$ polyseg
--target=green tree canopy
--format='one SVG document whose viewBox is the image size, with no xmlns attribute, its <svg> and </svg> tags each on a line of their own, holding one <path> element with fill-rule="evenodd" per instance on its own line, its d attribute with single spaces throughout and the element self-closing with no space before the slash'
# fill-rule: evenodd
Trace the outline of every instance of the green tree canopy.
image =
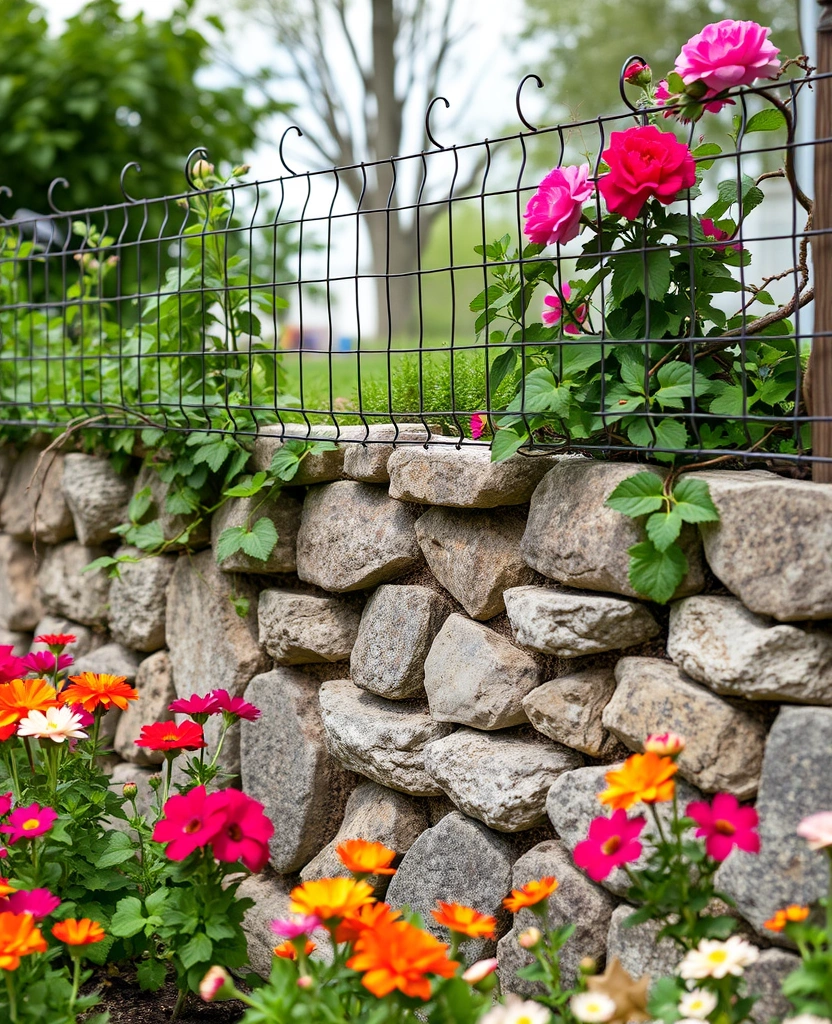
<svg viewBox="0 0 832 1024">
<path fill-rule="evenodd" d="M 141 176 L 129 178 L 128 190 L 135 196 L 157 196 L 184 191 L 183 163 L 188 152 L 198 144 L 207 147 L 211 160 L 240 163 L 257 138 L 258 128 L 269 114 L 287 107 L 273 101 L 253 102 L 242 88 L 231 85 L 216 87 L 204 83 L 204 71 L 212 63 L 212 50 L 205 36 L 191 22 L 192 0 L 184 0 L 169 20 L 149 21 L 141 14 L 129 19 L 122 15 L 117 0 L 92 0 L 56 35 L 50 35 L 44 11 L 31 0 L 5 0 L 0 38 L 0 183 L 13 189 L 13 200 L 2 200 L 6 216 L 12 206 L 47 212 L 47 185 L 59 175 L 71 183 L 68 192 L 59 191 L 54 198 L 63 209 L 122 201 L 118 175 L 125 164 L 135 160 L 143 167 Z"/>
<path fill-rule="evenodd" d="M 797 4 L 791 0 L 556 0 L 525 0 L 527 12 L 526 36 L 538 45 L 539 55 L 531 69 L 540 73 L 555 104 L 546 113 L 553 123 L 573 118 L 581 120 L 619 111 L 622 106 L 617 84 L 620 67 L 628 55 L 638 53 L 649 61 L 658 79 L 671 70 L 682 45 L 706 24 L 727 18 L 756 21 L 772 28 L 772 39 L 786 57 L 800 53 L 797 29 Z"/>
</svg>

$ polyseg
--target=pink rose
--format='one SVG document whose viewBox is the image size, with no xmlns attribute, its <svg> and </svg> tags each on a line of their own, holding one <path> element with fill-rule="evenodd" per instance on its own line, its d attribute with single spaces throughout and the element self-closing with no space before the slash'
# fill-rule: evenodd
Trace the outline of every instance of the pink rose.
<svg viewBox="0 0 832 1024">
<path fill-rule="evenodd" d="M 706 239 L 712 239 L 716 242 L 724 242 L 730 240 L 732 236 L 727 232 L 717 227 L 712 219 L 701 217 L 700 224 Z M 712 247 L 716 252 L 723 252 L 730 246 L 717 244 Z M 742 246 L 738 242 L 729 247 L 737 251 L 742 251 Z"/>
<path fill-rule="evenodd" d="M 655 197 L 665 205 L 672 203 L 680 191 L 692 187 L 695 182 L 695 163 L 688 147 L 677 141 L 673 135 L 661 131 L 653 125 L 633 127 L 621 132 L 611 132 L 609 148 L 601 154 L 611 170 L 598 180 L 598 190 L 604 198 L 610 213 L 619 213 L 630 220 L 636 219 L 649 198 Z"/>
<path fill-rule="evenodd" d="M 563 303 L 559 295 L 555 293 L 544 297 L 544 309 L 541 315 L 542 322 L 549 326 L 554 326 L 561 320 L 563 313 Z M 587 315 L 587 308 L 585 304 L 581 304 L 575 310 L 571 310 L 571 314 L 578 323 L 583 323 Z M 577 335 L 581 332 L 576 323 L 570 321 L 564 328 L 565 333 Z M 565 282 L 561 290 L 564 301 L 568 303 L 571 297 L 571 286 Z"/>
<path fill-rule="evenodd" d="M 486 415 L 479 413 L 471 415 L 470 422 L 470 426 L 472 438 L 475 440 L 479 439 L 488 427 Z"/>
<path fill-rule="evenodd" d="M 631 83 L 635 81 L 646 72 L 649 73 L 651 69 L 649 65 L 639 61 L 635 61 L 628 66 L 624 74 L 624 80 Z"/>
<path fill-rule="evenodd" d="M 674 67 L 686 85 L 701 81 L 708 87 L 710 96 L 732 87 L 749 85 L 759 78 L 769 79 L 777 76 L 781 67 L 777 58 L 780 51 L 767 38 L 771 30 L 751 21 L 724 20 L 707 26 L 684 45 Z"/>
<path fill-rule="evenodd" d="M 588 180 L 590 169 L 588 165 L 556 168 L 549 172 L 529 201 L 524 216 L 526 220 L 525 233 L 533 243 L 545 245 L 568 242 L 579 234 L 582 205 L 592 194 L 593 184 Z"/>
</svg>

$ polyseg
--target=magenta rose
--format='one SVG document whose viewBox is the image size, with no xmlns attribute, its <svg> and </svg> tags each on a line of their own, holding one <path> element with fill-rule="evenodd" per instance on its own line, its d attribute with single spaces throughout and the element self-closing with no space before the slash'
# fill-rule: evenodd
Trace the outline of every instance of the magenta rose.
<svg viewBox="0 0 832 1024">
<path fill-rule="evenodd" d="M 609 147 L 601 154 L 611 170 L 598 180 L 598 190 L 604 198 L 610 213 L 618 213 L 630 220 L 636 220 L 648 199 L 654 197 L 666 205 L 672 203 L 680 191 L 692 187 L 695 182 L 695 162 L 687 146 L 677 141 L 673 135 L 649 124 L 611 133 Z"/>
<path fill-rule="evenodd" d="M 534 195 L 530 199 L 525 212 L 525 233 L 533 243 L 544 245 L 567 242 L 578 236 L 583 203 L 592 195 L 593 184 L 589 179 L 590 169 L 588 165 L 555 168 L 543 179 Z"/>
<path fill-rule="evenodd" d="M 707 87 L 711 96 L 732 87 L 749 85 L 757 79 L 775 78 L 781 69 L 777 57 L 780 51 L 767 38 L 771 30 L 751 21 L 724 20 L 707 26 L 684 45 L 674 67 L 686 86 L 701 80 Z"/>
</svg>

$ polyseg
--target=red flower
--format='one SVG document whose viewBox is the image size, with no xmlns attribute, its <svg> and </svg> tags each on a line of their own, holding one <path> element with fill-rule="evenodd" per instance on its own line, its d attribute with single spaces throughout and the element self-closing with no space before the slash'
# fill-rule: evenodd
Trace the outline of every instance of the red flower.
<svg viewBox="0 0 832 1024">
<path fill-rule="evenodd" d="M 216 701 L 218 709 L 225 715 L 250 721 L 256 721 L 261 715 L 261 711 L 253 705 L 245 701 L 242 697 L 232 696 L 224 689 L 216 689 L 211 694 Z"/>
<path fill-rule="evenodd" d="M 666 205 L 672 203 L 682 190 L 692 187 L 695 182 L 695 163 L 688 147 L 680 142 L 670 133 L 661 131 L 653 125 L 631 127 L 624 131 L 611 133 L 609 147 L 601 154 L 611 170 L 598 180 L 598 190 L 602 194 L 611 213 L 618 213 L 630 220 L 636 220 L 649 198 L 654 197 Z"/>
<path fill-rule="evenodd" d="M 183 795 L 174 795 L 167 800 L 163 808 L 163 816 L 156 824 L 153 834 L 154 842 L 167 843 L 166 854 L 172 860 L 183 860 L 197 849 L 206 846 L 223 827 L 225 816 L 221 809 L 216 808 L 216 793 L 208 797 L 204 786 L 200 786 Z"/>
<path fill-rule="evenodd" d="M 56 666 L 56 656 L 58 672 L 72 665 L 74 658 L 70 655 L 62 654 L 56 655 L 50 651 L 33 652 L 25 656 L 22 660 L 24 668 L 39 675 L 45 675 L 54 673 Z"/>
<path fill-rule="evenodd" d="M 704 217 L 700 219 L 700 224 L 706 240 L 713 239 L 716 243 L 730 241 L 732 236 L 727 232 L 717 227 L 712 219 Z M 711 247 L 718 252 L 724 252 L 729 246 L 722 244 L 716 244 Z M 737 251 L 742 251 L 742 245 L 739 243 L 734 243 L 729 247 Z"/>
<path fill-rule="evenodd" d="M 77 639 L 75 635 L 71 634 L 42 634 L 34 637 L 34 642 L 44 644 L 51 648 L 62 648 L 70 644 L 75 643 Z"/>
<path fill-rule="evenodd" d="M 136 745 L 153 750 L 166 752 L 170 751 L 197 750 L 207 746 L 204 739 L 202 726 L 193 722 L 187 721 L 179 725 L 174 722 L 162 722 L 142 726 L 140 738 L 134 741 Z"/>
<path fill-rule="evenodd" d="M 11 808 L 13 800 L 13 794 L 10 792 L 0 795 L 0 817 L 5 816 Z"/>
<path fill-rule="evenodd" d="M 37 920 L 44 918 L 53 912 L 60 904 L 60 899 L 44 888 L 40 888 L 29 891 L 20 890 L 10 894 L 3 901 L 3 909 L 19 914 L 24 913 L 29 913 Z"/>
<path fill-rule="evenodd" d="M 757 854 L 760 849 L 760 840 L 756 830 L 758 823 L 758 817 L 756 809 L 740 806 L 735 796 L 725 793 L 716 795 L 710 805 L 705 801 L 689 803 L 685 814 L 694 820 L 698 825 L 695 835 L 706 839 L 706 852 L 713 860 L 724 861 L 735 846 L 744 851 Z"/>
<path fill-rule="evenodd" d="M 585 870 L 592 879 L 597 882 L 603 881 L 617 867 L 637 860 L 642 852 L 642 844 L 637 840 L 646 823 L 646 818 L 640 817 L 629 820 L 623 808 L 614 811 L 610 818 L 598 817 L 591 822 L 587 839 L 577 844 L 573 855 L 576 864 Z"/>
<path fill-rule="evenodd" d="M 0 645 L 0 683 L 7 683 L 14 679 L 17 679 L 25 675 L 26 671 L 22 658 L 14 657 L 13 650 L 13 645 Z"/>
<path fill-rule="evenodd" d="M 188 715 L 197 723 L 204 724 L 209 716 L 220 713 L 220 709 L 214 696 L 210 693 L 204 696 L 195 694 L 187 698 L 181 698 L 174 701 L 169 705 L 169 710 L 173 712 Z"/>
<path fill-rule="evenodd" d="M 52 808 L 41 808 L 36 802 L 24 808 L 18 808 L 11 813 L 8 824 L 0 827 L 0 831 L 9 835 L 9 846 L 21 839 L 37 837 L 49 831 L 57 818 L 57 814 Z"/>
<path fill-rule="evenodd" d="M 223 816 L 223 824 L 212 840 L 212 846 L 215 857 L 220 861 L 232 863 L 240 859 L 251 872 L 260 872 L 269 860 L 268 842 L 274 832 L 274 826 L 264 813 L 263 805 L 237 789 L 227 789 L 211 795 L 209 799 L 212 809 L 216 808 Z"/>
</svg>

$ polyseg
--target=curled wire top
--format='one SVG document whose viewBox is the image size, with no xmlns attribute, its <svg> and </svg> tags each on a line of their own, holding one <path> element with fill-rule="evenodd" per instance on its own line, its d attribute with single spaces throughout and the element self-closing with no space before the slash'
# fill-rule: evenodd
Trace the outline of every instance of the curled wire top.
<svg viewBox="0 0 832 1024">
<path fill-rule="evenodd" d="M 193 191 L 200 191 L 192 176 L 192 162 L 197 155 L 201 159 L 208 160 L 208 150 L 204 147 L 200 146 L 194 148 L 187 156 L 184 167 L 184 174 L 188 187 Z"/>
<path fill-rule="evenodd" d="M 288 174 L 292 176 L 297 176 L 297 172 L 288 165 L 285 160 L 283 150 L 284 144 L 288 133 L 294 131 L 299 138 L 303 137 L 303 131 L 296 125 L 290 125 L 283 133 L 279 142 L 278 151 L 279 159 L 281 164 Z"/>
<path fill-rule="evenodd" d="M 50 184 L 47 191 L 47 199 L 50 209 L 57 214 L 61 214 L 65 212 L 59 209 L 55 204 L 53 198 L 53 193 L 56 186 L 61 185 L 64 189 L 69 189 L 69 183 L 64 177 L 56 177 Z"/>
<path fill-rule="evenodd" d="M 628 95 L 625 87 L 627 70 L 634 64 L 639 63 L 645 65 L 648 63 L 646 59 L 640 55 L 635 54 L 629 56 L 624 62 L 621 69 L 619 77 L 619 90 L 621 98 L 625 105 L 632 111 L 636 113 L 640 112 L 638 106 L 631 101 Z"/>
<path fill-rule="evenodd" d="M 527 81 L 531 80 L 535 81 L 538 89 L 542 89 L 545 85 L 537 74 L 531 73 L 525 76 L 518 85 L 515 96 L 515 104 L 518 117 L 522 124 L 532 133 L 536 133 L 539 129 L 531 124 L 524 115 L 521 106 L 521 97 L 522 91 Z"/>
<path fill-rule="evenodd" d="M 0 194 L 9 198 L 12 198 L 13 194 L 12 189 L 8 186 L 4 185 L 0 185 Z M 0 224 L 11 223 L 7 218 L 0 213 Z"/>
<path fill-rule="evenodd" d="M 127 202 L 134 203 L 139 202 L 129 195 L 125 188 L 124 182 L 126 175 L 131 169 L 135 169 L 137 173 L 141 173 L 141 167 L 139 163 L 135 161 L 131 161 L 124 166 L 120 173 L 119 183 L 122 194 Z"/>
<path fill-rule="evenodd" d="M 430 119 L 433 107 L 437 102 L 442 101 L 448 110 L 450 106 L 448 99 L 443 96 L 437 96 L 432 99 L 428 105 L 425 116 L 425 133 L 427 138 L 434 147 L 440 150 L 447 148 L 438 142 L 431 132 Z"/>
</svg>

